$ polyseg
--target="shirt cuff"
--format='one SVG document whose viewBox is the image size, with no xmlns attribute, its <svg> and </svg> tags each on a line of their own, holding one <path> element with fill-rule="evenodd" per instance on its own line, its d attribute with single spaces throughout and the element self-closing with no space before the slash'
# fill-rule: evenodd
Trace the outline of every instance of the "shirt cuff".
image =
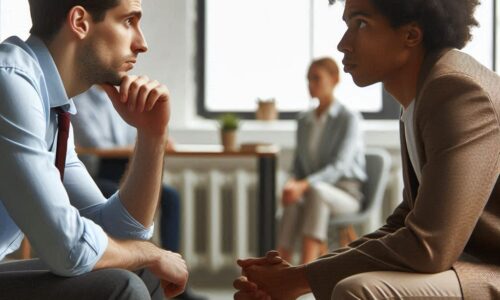
<svg viewBox="0 0 500 300">
<path fill-rule="evenodd" d="M 85 225 L 84 231 L 79 243 L 70 251 L 69 259 L 75 267 L 74 269 L 70 270 L 68 274 L 62 274 L 60 275 L 72 276 L 84 274 L 92 271 L 96 263 L 100 260 L 107 248 L 108 244 L 108 236 L 100 226 L 88 219 L 82 218 Z"/>
<path fill-rule="evenodd" d="M 121 239 L 125 239 L 148 240 L 152 237 L 154 229 L 154 224 L 147 228 L 134 218 L 123 205 L 121 200 L 118 191 L 110 197 L 102 211 L 102 223 L 106 232 L 112 236 Z"/>
</svg>

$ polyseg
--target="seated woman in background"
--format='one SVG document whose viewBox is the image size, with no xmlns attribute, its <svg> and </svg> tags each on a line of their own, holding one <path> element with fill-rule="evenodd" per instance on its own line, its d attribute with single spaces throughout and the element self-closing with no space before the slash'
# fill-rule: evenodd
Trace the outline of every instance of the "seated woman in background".
<svg viewBox="0 0 500 300">
<path fill-rule="evenodd" d="M 292 174 L 292 178 L 285 184 L 282 196 L 282 202 L 284 209 L 280 227 L 277 249 L 284 260 L 291 261 L 294 245 L 298 235 L 302 237 L 302 263 L 307 263 L 327 252 L 327 237 L 328 225 L 330 216 L 335 217 L 342 214 L 348 214 L 358 212 L 361 206 L 362 195 L 361 191 L 362 183 L 366 178 L 365 165 L 364 144 L 360 124 L 362 118 L 359 113 L 352 112 L 334 98 L 333 92 L 339 81 L 339 72 L 337 64 L 331 58 L 322 58 L 312 62 L 307 75 L 311 97 L 319 100 L 319 105 L 314 109 L 304 112 L 299 116 L 296 139 L 296 147 Z"/>
</svg>

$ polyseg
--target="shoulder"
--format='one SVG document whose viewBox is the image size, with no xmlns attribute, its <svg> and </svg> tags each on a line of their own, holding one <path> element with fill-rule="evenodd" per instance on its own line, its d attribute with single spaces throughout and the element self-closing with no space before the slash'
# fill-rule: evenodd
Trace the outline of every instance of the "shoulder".
<svg viewBox="0 0 500 300">
<path fill-rule="evenodd" d="M 21 122 L 25 119 L 26 122 L 35 124 L 34 120 L 38 120 L 38 115 L 48 118 L 50 105 L 47 97 L 44 97 L 44 86 L 43 88 L 44 75 L 38 62 L 28 45 L 16 37 L 12 37 L 0 44 L 0 100 L 0 113 L 4 117 Z"/>
<path fill-rule="evenodd" d="M 39 64 L 35 57 L 34 53 L 31 50 L 28 45 L 17 37 L 11 37 L 0 44 L 0 69 L 10 70 L 8 71 L 12 74 L 23 75 L 33 79 L 38 78 L 43 74 Z"/>
<path fill-rule="evenodd" d="M 430 70 L 418 92 L 416 110 L 427 107 L 429 109 L 434 110 L 442 106 L 455 107 L 464 106 L 470 107 L 472 103 L 476 106 L 481 104 L 489 106 L 495 110 L 498 115 L 500 111 L 500 77 L 495 73 L 484 66 L 468 55 L 456 49 L 453 49 L 448 51 L 437 60 Z"/>
<path fill-rule="evenodd" d="M 449 94 L 459 94 L 463 88 L 473 89 L 484 94 L 493 101 L 500 102 L 500 92 L 498 88 L 500 85 L 500 78 L 497 74 L 486 67 L 467 54 L 455 49 L 451 49 L 438 59 L 430 71 L 422 86 L 418 94 L 422 95 L 430 91 L 439 93 L 445 91 Z"/>
<path fill-rule="evenodd" d="M 429 73 L 418 93 L 415 109 L 417 126 L 421 129 L 429 128 L 432 134 L 450 137 L 449 139 L 455 135 L 455 141 L 469 136 L 479 128 L 485 129 L 494 127 L 499 128 L 500 103 L 500 77 L 468 55 L 457 50 L 450 50 L 437 61 Z"/>
<path fill-rule="evenodd" d="M 337 104 L 336 102 L 337 107 L 335 108 L 330 110 L 330 117 L 335 118 L 347 121 L 355 122 L 359 122 L 363 119 L 361 113 L 355 110 L 349 108 L 342 103 L 337 100 Z"/>
<path fill-rule="evenodd" d="M 302 124 L 308 121 L 312 116 L 314 112 L 313 108 L 308 110 L 304 111 L 298 113 L 297 122 L 300 124 Z"/>
</svg>

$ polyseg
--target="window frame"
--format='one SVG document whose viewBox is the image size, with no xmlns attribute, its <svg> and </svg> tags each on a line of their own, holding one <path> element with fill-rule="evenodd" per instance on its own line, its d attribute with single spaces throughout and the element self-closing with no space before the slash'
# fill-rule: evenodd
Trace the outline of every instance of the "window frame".
<svg viewBox="0 0 500 300">
<path fill-rule="evenodd" d="M 251 120 L 255 120 L 255 112 L 241 111 L 218 111 L 208 110 L 205 104 L 205 47 L 206 37 L 205 33 L 206 27 L 206 15 L 205 0 L 196 0 L 197 21 L 196 30 L 196 73 L 197 89 L 196 98 L 197 114 L 205 118 L 214 119 L 225 113 L 232 113 L 238 116 L 242 119 Z M 393 97 L 382 88 L 382 110 L 374 113 L 370 112 L 362 112 L 364 120 L 396 120 L 400 117 L 401 106 L 395 101 Z M 493 0 L 493 48 L 492 69 L 496 72 L 497 60 L 497 26 L 495 26 L 497 13 L 497 1 Z M 291 120 L 295 119 L 300 111 L 292 112 L 283 112 L 279 111 L 279 120 Z"/>
</svg>

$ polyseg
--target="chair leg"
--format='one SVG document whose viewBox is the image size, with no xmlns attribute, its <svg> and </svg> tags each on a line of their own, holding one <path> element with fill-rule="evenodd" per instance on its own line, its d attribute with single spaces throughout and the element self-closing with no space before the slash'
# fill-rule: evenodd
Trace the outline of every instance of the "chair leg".
<svg viewBox="0 0 500 300">
<path fill-rule="evenodd" d="M 357 239 L 358 237 L 356 232 L 353 226 L 354 225 L 349 225 L 347 229 L 348 231 L 349 243 L 350 243 Z"/>
<path fill-rule="evenodd" d="M 346 228 L 341 227 L 343 228 L 339 228 L 338 236 L 339 242 L 339 246 L 341 247 L 345 247 L 349 243 L 348 240 L 346 229 Z"/>
<path fill-rule="evenodd" d="M 322 242 L 320 249 L 320 256 L 326 255 L 328 252 L 329 251 L 328 246 L 328 242 Z"/>
<path fill-rule="evenodd" d="M 21 245 L 21 258 L 24 259 L 30 259 L 31 257 L 31 247 L 29 242 L 27 238 L 25 237 Z"/>
<path fill-rule="evenodd" d="M 346 246 L 353 241 L 357 239 L 357 235 L 353 226 L 351 225 L 346 226 L 348 227 L 343 227 L 339 229 L 339 243 L 340 247 L 344 247 Z"/>
</svg>

